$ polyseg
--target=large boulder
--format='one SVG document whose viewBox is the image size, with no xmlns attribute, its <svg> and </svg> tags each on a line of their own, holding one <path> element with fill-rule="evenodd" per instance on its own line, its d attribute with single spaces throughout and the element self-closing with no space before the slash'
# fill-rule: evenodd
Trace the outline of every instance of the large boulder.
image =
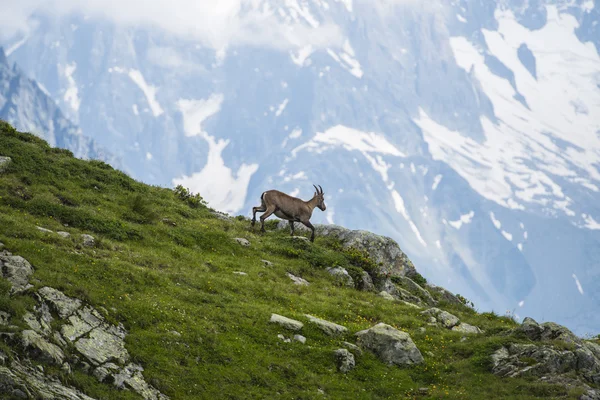
<svg viewBox="0 0 600 400">
<path fill-rule="evenodd" d="M 401 366 L 405 366 L 422 363 L 424 360 L 421 353 L 412 340 L 408 333 L 400 331 L 389 325 L 380 323 L 371 328 L 356 333 L 358 345 L 373 352 L 376 355 L 385 363 Z"/>
<path fill-rule="evenodd" d="M 38 293 L 42 298 L 45 301 L 58 313 L 61 318 L 66 318 L 72 314 L 81 307 L 82 303 L 79 299 L 71 298 L 67 296 L 59 290 L 49 287 L 44 287 L 40 289 L 39 288 Z"/>
<path fill-rule="evenodd" d="M 441 323 L 445 328 L 451 329 L 460 324 L 459 318 L 443 310 L 436 308 L 431 308 L 420 313 L 435 318 L 437 322 Z"/>
<path fill-rule="evenodd" d="M 30 275 L 34 272 L 33 268 L 29 262 L 20 256 L 14 256 L 7 252 L 0 252 L 0 272 L 3 278 L 7 279 L 12 285 L 10 292 L 11 294 L 20 293 L 32 287 L 28 280 Z"/>
<path fill-rule="evenodd" d="M 287 329 L 294 331 L 298 331 L 302 329 L 304 325 L 302 322 L 295 320 L 276 314 L 272 314 L 270 320 L 271 323 L 277 324 Z"/>
<path fill-rule="evenodd" d="M 125 347 L 123 339 L 100 327 L 91 331 L 89 335 L 80 339 L 75 342 L 75 348 L 89 360 L 93 365 L 99 365 L 110 361 L 114 361 L 123 365 L 129 359 L 129 355 Z"/>
<path fill-rule="evenodd" d="M 349 274 L 347 270 L 341 267 L 330 267 L 325 270 L 333 276 L 336 281 L 340 284 L 347 287 L 354 288 L 354 280 Z"/>
<path fill-rule="evenodd" d="M 63 363 L 65 356 L 61 348 L 49 342 L 36 332 L 32 330 L 24 330 L 21 335 L 22 346 L 35 358 L 60 365 Z"/>
<path fill-rule="evenodd" d="M 341 325 L 328 321 L 318 318 L 308 314 L 305 314 L 305 317 L 308 318 L 311 323 L 315 325 L 321 330 L 325 333 L 330 336 L 335 336 L 343 334 L 347 332 L 347 328 Z"/>
<path fill-rule="evenodd" d="M 354 356 L 351 352 L 346 349 L 338 349 L 334 351 L 334 355 L 336 359 L 338 371 L 343 373 L 347 373 L 352 370 L 355 366 L 355 360 Z"/>
<path fill-rule="evenodd" d="M 553 322 L 547 322 L 539 325 L 533 318 L 526 317 L 520 325 L 512 332 L 518 336 L 524 336 L 533 341 L 538 341 L 559 340 L 569 344 L 582 345 L 582 340 L 574 334 L 567 328 Z"/>
<path fill-rule="evenodd" d="M 430 283 L 426 283 L 426 289 L 431 293 L 436 293 L 439 295 L 439 299 L 442 301 L 448 302 L 449 304 L 462 306 L 466 305 L 458 297 L 450 292 L 444 288 Z"/>
</svg>

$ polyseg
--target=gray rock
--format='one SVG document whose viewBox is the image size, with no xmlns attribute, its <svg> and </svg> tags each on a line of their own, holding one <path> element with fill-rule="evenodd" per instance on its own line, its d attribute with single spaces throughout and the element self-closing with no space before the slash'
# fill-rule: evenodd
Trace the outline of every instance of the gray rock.
<svg viewBox="0 0 600 400">
<path fill-rule="evenodd" d="M 47 233 L 54 233 L 53 231 L 42 227 L 36 226 L 37 229 L 42 232 Z"/>
<path fill-rule="evenodd" d="M 56 232 L 58 235 L 64 238 L 68 238 L 70 237 L 70 233 L 63 231 L 60 231 Z"/>
<path fill-rule="evenodd" d="M 405 301 L 402 300 L 400 301 L 403 305 L 408 306 L 412 308 L 418 309 L 422 309 L 422 307 L 412 303 Z"/>
<path fill-rule="evenodd" d="M 51 330 L 50 326 L 46 325 L 42 326 L 42 323 L 36 318 L 34 314 L 27 312 L 23 317 L 23 319 L 30 328 L 36 332 L 41 334 L 44 335 L 48 335 L 51 331 Z"/>
<path fill-rule="evenodd" d="M 8 166 L 11 162 L 12 160 L 10 157 L 0 156 L 0 172 L 3 172 Z"/>
<path fill-rule="evenodd" d="M 305 314 L 306 318 L 308 318 L 310 322 L 316 325 L 321 330 L 325 333 L 330 336 L 335 336 L 343 334 L 347 332 L 347 328 L 341 325 L 328 321 L 318 318 L 308 314 Z"/>
<path fill-rule="evenodd" d="M 389 325 L 383 323 L 379 323 L 372 328 L 356 333 L 358 344 L 362 347 L 371 351 L 380 358 L 380 360 L 387 364 L 392 364 L 400 366 L 404 366 L 422 363 L 424 361 L 421 353 L 412 340 L 409 334 L 398 330 Z"/>
<path fill-rule="evenodd" d="M 292 280 L 294 284 L 304 286 L 308 286 L 309 284 L 309 282 L 304 279 L 300 277 L 298 277 L 290 273 L 287 273 L 287 276 Z"/>
<path fill-rule="evenodd" d="M 72 342 L 76 341 L 79 338 L 91 331 L 94 327 L 89 324 L 77 315 L 73 315 L 69 317 L 69 324 L 66 324 L 61 327 L 61 333 L 64 338 L 69 341 Z"/>
<path fill-rule="evenodd" d="M 460 320 L 455 316 L 443 310 L 436 308 L 431 308 L 420 313 L 422 314 L 435 317 L 437 321 L 438 321 L 446 328 L 450 329 L 454 327 L 459 324 Z"/>
<path fill-rule="evenodd" d="M 10 292 L 11 294 L 20 293 L 32 287 L 28 280 L 30 275 L 33 274 L 33 268 L 29 262 L 20 256 L 13 256 L 6 252 L 0 254 L 0 272 L 3 278 L 7 279 L 12 285 Z"/>
<path fill-rule="evenodd" d="M 305 344 L 306 342 L 306 337 L 303 336 L 298 334 L 295 334 L 293 337 L 294 341 L 301 342 L 299 343 Z"/>
<path fill-rule="evenodd" d="M 391 238 L 374 234 L 370 232 L 358 230 L 351 230 L 335 225 L 317 225 L 316 230 L 319 235 L 337 238 L 345 249 L 354 248 L 366 252 L 369 256 L 378 266 L 377 275 L 402 276 L 410 276 L 416 273 L 414 266 L 407 256 L 400 248 L 398 244 Z"/>
<path fill-rule="evenodd" d="M 354 282 L 352 278 L 349 274 L 347 270 L 341 267 L 330 267 L 326 269 L 328 273 L 335 277 L 336 281 L 347 287 L 354 288 Z"/>
<path fill-rule="evenodd" d="M 24 330 L 21 335 L 21 342 L 26 351 L 34 357 L 41 360 L 54 363 L 58 365 L 62 364 L 64 360 L 64 354 L 60 347 L 50 343 L 39 334 L 32 330 Z"/>
<path fill-rule="evenodd" d="M 268 267 L 272 267 L 273 265 L 273 263 L 267 260 L 263 260 L 265 259 L 261 260 L 261 261 L 263 264 L 263 266 Z"/>
<path fill-rule="evenodd" d="M 237 243 L 245 247 L 251 246 L 250 245 L 250 243 L 247 239 L 243 238 L 235 238 L 235 241 L 237 241 Z"/>
<path fill-rule="evenodd" d="M 464 306 L 465 304 L 456 296 L 447 290 L 439 286 L 429 283 L 428 282 L 426 286 L 429 293 L 434 292 L 438 294 L 442 300 L 454 305 Z"/>
<path fill-rule="evenodd" d="M 338 371 L 343 373 L 347 373 L 352 370 L 355 366 L 355 362 L 354 355 L 346 349 L 338 349 L 334 351 L 334 355 L 336 359 Z"/>
<path fill-rule="evenodd" d="M 358 283 L 358 289 L 364 291 L 375 291 L 375 287 L 372 279 L 368 272 L 364 271 L 362 271 L 360 280 Z"/>
<path fill-rule="evenodd" d="M 72 374 L 72 369 L 70 364 L 66 362 L 64 362 L 61 367 L 61 370 L 65 373 L 69 375 Z"/>
<path fill-rule="evenodd" d="M 225 221 L 230 221 L 234 218 L 228 215 L 228 214 L 217 211 L 211 211 L 211 214 L 218 219 Z"/>
<path fill-rule="evenodd" d="M 43 372 L 23 362 L 12 360 L 9 366 L 0 366 L 0 393 L 4 394 L 9 398 L 18 398 L 48 400 L 94 400 L 73 387 L 67 386 L 55 379 L 45 376 Z"/>
<path fill-rule="evenodd" d="M 92 236 L 88 234 L 81 234 L 82 242 L 83 240 L 83 245 L 87 247 L 93 247 L 95 244 L 95 238 Z"/>
<path fill-rule="evenodd" d="M 451 328 L 454 331 L 470 334 L 478 334 L 482 333 L 481 329 L 478 327 L 464 323 L 461 323 Z"/>
<path fill-rule="evenodd" d="M 582 345 L 583 341 L 565 327 L 552 322 L 547 322 L 539 325 L 533 318 L 526 317 L 520 325 L 512 332 L 518 335 L 522 335 L 534 341 L 560 340 L 572 344 Z"/>
<path fill-rule="evenodd" d="M 107 363 L 103 365 L 96 368 L 92 373 L 95 378 L 100 382 L 104 382 L 109 380 L 109 377 L 111 381 L 115 381 L 113 375 L 120 372 L 120 367 L 113 363 Z"/>
<path fill-rule="evenodd" d="M 278 333 L 277 338 L 283 341 L 285 341 L 286 338 L 285 337 L 283 334 L 279 334 Z"/>
<path fill-rule="evenodd" d="M 232 272 L 237 275 L 245 276 L 249 275 L 245 272 L 237 271 Z"/>
<path fill-rule="evenodd" d="M 401 283 L 411 294 L 416 296 L 422 300 L 429 305 L 434 305 L 438 303 L 432 296 L 429 291 L 425 289 L 408 277 L 402 276 L 397 278 Z"/>
<path fill-rule="evenodd" d="M 143 369 L 141 366 L 134 364 L 129 364 L 117 374 L 114 374 L 114 385 L 119 388 L 132 390 L 147 400 L 165 400 L 169 398 L 158 391 L 158 390 L 148 384 L 144 379 L 142 373 Z"/>
<path fill-rule="evenodd" d="M 180 332 L 173 330 L 169 331 L 170 334 L 175 336 L 180 337 L 182 336 Z"/>
<path fill-rule="evenodd" d="M 76 349 L 81 353 L 94 365 L 99 365 L 109 361 L 114 361 L 123 364 L 129 359 L 129 354 L 125 348 L 123 339 L 116 336 L 99 327 L 91 331 L 88 337 L 81 338 L 75 342 Z"/>
<path fill-rule="evenodd" d="M 53 288 L 49 287 L 44 287 L 38 290 L 39 295 L 58 313 L 61 318 L 66 318 L 72 314 L 81 307 L 82 303 L 79 299 L 70 298 L 63 293 Z"/>
<path fill-rule="evenodd" d="M 287 329 L 295 331 L 298 331 L 302 329 L 304 325 L 302 322 L 291 319 L 277 314 L 272 314 L 270 320 L 271 323 L 275 323 Z"/>
<path fill-rule="evenodd" d="M 309 238 L 302 236 L 292 236 L 291 239 L 297 241 L 302 241 L 307 243 L 311 243 L 310 242 Z"/>
<path fill-rule="evenodd" d="M 391 294 L 385 291 L 381 291 L 378 295 L 381 297 L 382 297 L 387 300 L 392 301 L 397 300 Z"/>
<path fill-rule="evenodd" d="M 9 313 L 2 311 L 0 311 L 0 325 L 8 325 L 11 316 Z"/>
<path fill-rule="evenodd" d="M 343 340 L 342 345 L 347 348 L 355 354 L 355 355 L 360 356 L 362 355 L 362 350 L 356 345 L 349 342 L 344 341 Z"/>
</svg>

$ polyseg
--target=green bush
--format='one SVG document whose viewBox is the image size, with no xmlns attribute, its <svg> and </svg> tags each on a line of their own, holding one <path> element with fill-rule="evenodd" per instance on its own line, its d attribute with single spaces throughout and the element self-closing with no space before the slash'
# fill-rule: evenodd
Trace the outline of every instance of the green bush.
<svg viewBox="0 0 600 400">
<path fill-rule="evenodd" d="M 181 200 L 187 203 L 191 208 L 207 207 L 206 201 L 198 194 L 192 194 L 189 189 L 184 187 L 181 185 L 177 185 L 174 190 L 176 196 Z"/>
</svg>

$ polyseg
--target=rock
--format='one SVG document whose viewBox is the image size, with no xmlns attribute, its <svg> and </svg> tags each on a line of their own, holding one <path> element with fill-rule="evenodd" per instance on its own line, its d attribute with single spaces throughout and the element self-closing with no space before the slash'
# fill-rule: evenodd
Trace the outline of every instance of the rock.
<svg viewBox="0 0 600 400">
<path fill-rule="evenodd" d="M 268 267 L 272 267 L 273 265 L 273 263 L 267 260 L 261 260 L 261 261 L 263 264 L 263 266 Z"/>
<path fill-rule="evenodd" d="M 432 296 L 429 291 L 425 289 L 408 277 L 402 276 L 395 278 L 400 281 L 403 286 L 412 294 L 418 297 L 428 304 L 433 305 L 437 304 L 437 302 Z"/>
<path fill-rule="evenodd" d="M 466 323 L 461 323 L 451 328 L 454 331 L 470 334 L 478 334 L 482 333 L 481 329 L 478 327 L 470 325 Z"/>
<path fill-rule="evenodd" d="M 64 360 L 64 354 L 59 347 L 47 341 L 38 333 L 32 330 L 24 330 L 21 335 L 21 341 L 24 348 L 34 357 L 41 360 L 54 363 L 58 365 L 62 364 Z"/>
<path fill-rule="evenodd" d="M 362 271 L 360 280 L 358 283 L 358 289 L 364 291 L 374 291 L 375 289 L 372 279 L 368 272 L 364 271 Z"/>
<path fill-rule="evenodd" d="M 66 324 L 61 327 L 61 333 L 64 338 L 69 341 L 72 342 L 76 341 L 77 339 L 91 331 L 95 327 L 93 327 L 78 316 L 73 315 L 69 317 L 69 324 Z"/>
<path fill-rule="evenodd" d="M 582 340 L 575 335 L 567 328 L 558 324 L 551 322 L 547 322 L 539 325 L 534 319 L 527 317 L 523 321 L 521 325 L 516 328 L 513 332 L 514 334 L 524 336 L 534 341 L 560 340 L 567 343 L 573 344 L 582 345 Z"/>
<path fill-rule="evenodd" d="M 422 387 L 418 389 L 419 394 L 423 396 L 425 396 L 429 394 L 429 388 L 425 387 Z"/>
<path fill-rule="evenodd" d="M 413 304 L 421 304 L 422 300 L 405 289 L 400 287 L 396 287 L 396 291 L 391 293 L 399 297 L 402 301 Z"/>
<path fill-rule="evenodd" d="M 304 279 L 300 277 L 298 277 L 290 273 L 287 273 L 287 276 L 297 285 L 308 286 L 309 284 L 309 282 Z"/>
<path fill-rule="evenodd" d="M 107 377 L 112 381 L 114 381 L 114 374 L 119 372 L 120 368 L 119 366 L 113 363 L 107 363 L 93 370 L 93 376 L 100 382 L 108 381 Z"/>
<path fill-rule="evenodd" d="M 299 343 L 305 344 L 306 342 L 306 337 L 305 337 L 301 335 L 297 334 L 293 336 L 294 341 L 301 342 Z"/>
<path fill-rule="evenodd" d="M 298 331 L 302 329 L 304 325 L 302 322 L 291 319 L 277 314 L 272 314 L 270 320 L 271 323 L 275 323 L 280 325 L 285 328 L 294 331 Z"/>
<path fill-rule="evenodd" d="M 211 211 L 211 214 L 218 219 L 225 221 L 230 221 L 234 218 L 228 215 L 228 214 L 217 211 Z"/>
<path fill-rule="evenodd" d="M 81 338 L 75 342 L 75 348 L 87 358 L 93 365 L 99 365 L 109 361 L 115 361 L 119 363 L 124 364 L 129 358 L 128 352 L 125 348 L 123 339 L 116 336 L 99 327 L 91 331 L 88 337 Z"/>
<path fill-rule="evenodd" d="M 8 280 L 12 285 L 10 292 L 12 294 L 20 293 L 32 287 L 28 280 L 30 275 L 33 274 L 33 268 L 29 262 L 20 256 L 13 256 L 6 252 L 0 254 L 0 272 L 4 278 Z"/>
<path fill-rule="evenodd" d="M 0 243 L 0 250 L 2 250 L 5 246 L 5 244 L 1 242 Z"/>
<path fill-rule="evenodd" d="M 426 286 L 429 293 L 434 292 L 438 294 L 442 300 L 454 305 L 464 306 L 465 304 L 456 296 L 447 290 L 439 286 L 429 283 L 428 282 Z"/>
<path fill-rule="evenodd" d="M 170 226 L 175 227 L 177 226 L 176 222 L 175 222 L 168 218 L 164 218 L 160 221 L 163 223 Z"/>
<path fill-rule="evenodd" d="M 285 337 L 283 334 L 279 334 L 277 335 L 278 339 L 279 339 L 283 341 L 285 341 L 286 338 Z"/>
<path fill-rule="evenodd" d="M 341 242 L 344 249 L 355 248 L 361 251 L 365 251 L 378 267 L 375 275 L 400 276 L 410 276 L 416 273 L 414 266 L 407 256 L 400 248 L 398 244 L 391 238 L 374 234 L 370 232 L 358 230 L 351 230 L 335 225 L 317 225 L 316 230 L 318 235 L 327 236 L 336 238 Z"/>
<path fill-rule="evenodd" d="M 354 282 L 352 278 L 346 269 L 340 267 L 332 268 L 334 267 L 330 267 L 326 269 L 328 273 L 335 277 L 336 281 L 347 287 L 354 288 Z"/>
<path fill-rule="evenodd" d="M 23 319 L 32 330 L 43 335 L 48 335 L 51 331 L 51 327 L 45 323 L 42 325 L 43 320 L 41 323 L 32 313 L 27 312 L 23 317 Z"/>
<path fill-rule="evenodd" d="M 310 242 L 309 238 L 302 236 L 291 236 L 292 240 L 298 241 L 302 241 L 307 243 L 311 243 Z"/>
<path fill-rule="evenodd" d="M 237 275 L 245 276 L 249 275 L 245 272 L 237 271 L 232 272 Z"/>
<path fill-rule="evenodd" d="M 87 247 L 93 247 L 95 244 L 95 238 L 92 236 L 88 234 L 81 234 L 82 242 L 83 240 L 83 245 Z"/>
<path fill-rule="evenodd" d="M 82 303 L 79 299 L 70 298 L 61 292 L 53 288 L 49 287 L 44 287 L 38 290 L 38 294 L 58 313 L 61 318 L 66 318 L 75 312 L 79 308 L 81 307 Z"/>
<path fill-rule="evenodd" d="M 8 325 L 8 324 L 10 320 L 11 316 L 9 313 L 2 311 L 0 311 L 0 325 L 5 326 L 3 325 Z"/>
<path fill-rule="evenodd" d="M 347 373 L 352 370 L 355 366 L 355 362 L 354 355 L 346 349 L 338 349 L 334 351 L 334 355 L 336 359 L 338 371 L 343 373 Z"/>
<path fill-rule="evenodd" d="M 180 337 L 182 336 L 180 332 L 173 330 L 169 331 L 170 334 L 175 336 Z"/>
<path fill-rule="evenodd" d="M 129 389 L 134 391 L 147 400 L 164 400 L 169 398 L 162 394 L 156 389 L 148 384 L 144 379 L 142 373 L 143 369 L 141 366 L 134 364 L 129 364 L 118 373 L 113 375 L 114 377 L 114 385 L 121 389 Z"/>
<path fill-rule="evenodd" d="M 426 328 L 424 327 L 419 327 L 418 330 L 420 333 L 424 333 L 426 332 Z"/>
<path fill-rule="evenodd" d="M 378 295 L 381 297 L 382 297 L 387 300 L 392 301 L 396 300 L 392 295 L 385 291 L 381 291 Z"/>
<path fill-rule="evenodd" d="M 71 365 L 69 363 L 65 362 L 64 362 L 61 367 L 61 370 L 65 373 L 69 375 L 72 373 Z"/>
<path fill-rule="evenodd" d="M 421 314 L 435 317 L 437 321 L 441 322 L 442 325 L 447 328 L 450 329 L 459 324 L 459 319 L 455 316 L 445 311 L 441 310 L 437 308 L 430 308 L 430 309 L 423 311 Z"/>
<path fill-rule="evenodd" d="M 249 247 L 250 246 L 250 242 L 247 239 L 243 238 L 236 238 L 234 239 L 238 242 L 237 243 L 245 247 Z"/>
<path fill-rule="evenodd" d="M 349 342 L 344 341 L 343 340 L 342 345 L 347 348 L 355 354 L 355 355 L 360 356 L 362 355 L 362 350 L 356 345 Z"/>
<path fill-rule="evenodd" d="M 10 157 L 0 156 L 0 173 L 5 171 L 5 170 L 11 162 L 12 160 Z"/>
<path fill-rule="evenodd" d="M 36 226 L 37 229 L 42 232 L 47 233 L 54 233 L 53 231 L 42 227 Z"/>
<path fill-rule="evenodd" d="M 389 325 L 380 323 L 371 328 L 356 333 L 359 346 L 371 351 L 380 358 L 380 360 L 387 364 L 392 364 L 400 366 L 404 366 L 422 363 L 424 361 L 421 353 L 412 340 L 409 334 L 398 330 Z"/>
<path fill-rule="evenodd" d="M 422 307 L 412 303 L 405 301 L 401 300 L 400 302 L 404 305 L 408 306 L 412 308 L 418 309 L 422 309 Z"/>
<path fill-rule="evenodd" d="M 325 333 L 330 336 L 334 336 L 343 334 L 343 333 L 347 332 L 347 328 L 341 325 L 315 317 L 306 313 L 305 315 L 309 320 L 309 321 L 317 326 L 321 330 Z"/>
<path fill-rule="evenodd" d="M 56 234 L 62 237 L 63 238 L 68 238 L 70 237 L 70 233 L 63 231 L 59 231 L 55 233 L 58 233 Z"/>
<path fill-rule="evenodd" d="M 20 362 L 16 360 L 12 360 L 9 366 L 0 366 L 0 393 L 11 399 L 18 398 L 48 400 L 94 400 L 73 387 L 66 386 L 57 379 L 48 377 L 42 372 L 25 362 Z"/>
</svg>

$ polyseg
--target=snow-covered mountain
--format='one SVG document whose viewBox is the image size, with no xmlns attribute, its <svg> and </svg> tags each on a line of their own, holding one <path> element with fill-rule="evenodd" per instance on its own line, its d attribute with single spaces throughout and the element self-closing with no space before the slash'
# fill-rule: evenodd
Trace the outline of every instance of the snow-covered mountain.
<svg viewBox="0 0 600 400">
<path fill-rule="evenodd" d="M 28 78 L 19 68 L 16 64 L 11 67 L 2 48 L 0 46 L 0 119 L 7 121 L 19 130 L 33 133 L 44 138 L 50 145 L 71 150 L 76 157 L 87 159 L 98 159 L 109 163 L 116 168 L 121 167 L 121 161 L 104 148 L 100 146 L 92 139 L 83 135 L 80 129 L 65 117 L 60 109 L 47 91 L 38 83 Z"/>
<path fill-rule="evenodd" d="M 580 334 L 600 333 L 600 133 L 600 1 L 564 0 L 456 0 L 451 2 L 380 0 L 288 0 L 280 2 L 257 0 L 244 3 L 238 16 L 252 15 L 277 27 L 277 37 L 265 37 L 262 29 L 251 27 L 252 38 L 219 45 L 193 40 L 150 24 L 133 27 L 91 15 L 48 16 L 41 12 L 33 16 L 36 27 L 5 42 L 10 57 L 43 86 L 84 133 L 123 159 L 124 169 L 145 182 L 170 186 L 181 183 L 202 194 L 213 206 L 224 211 L 248 215 L 264 190 L 275 187 L 308 199 L 314 182 L 325 188 L 328 210 L 315 215 L 316 222 L 328 221 L 395 237 L 427 279 L 470 298 L 481 308 L 564 323 Z"/>
</svg>

